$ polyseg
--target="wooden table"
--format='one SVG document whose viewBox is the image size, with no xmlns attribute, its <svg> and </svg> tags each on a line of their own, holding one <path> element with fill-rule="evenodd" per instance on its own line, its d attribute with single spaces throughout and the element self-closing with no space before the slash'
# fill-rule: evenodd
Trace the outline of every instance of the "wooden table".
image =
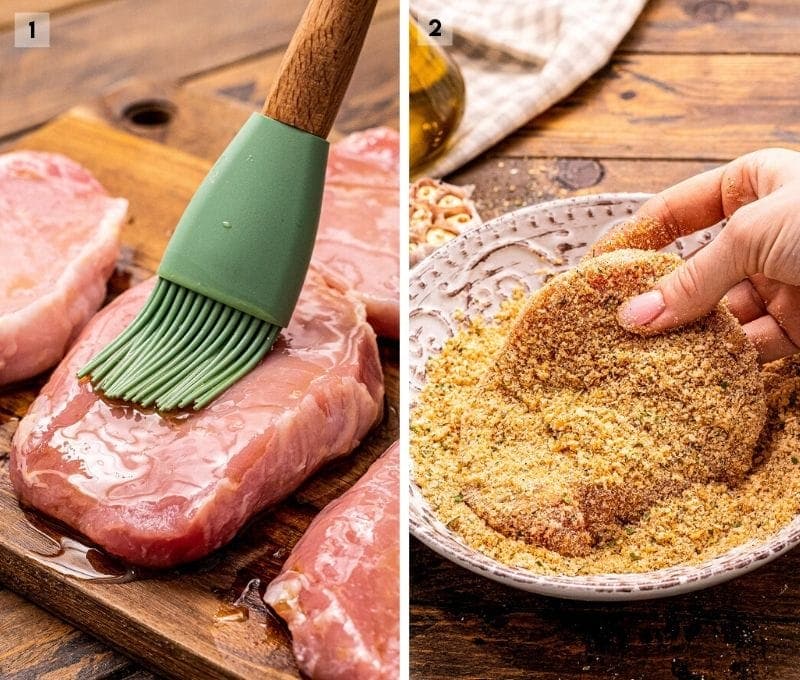
<svg viewBox="0 0 800 680">
<path fill-rule="evenodd" d="M 800 81 L 800 7 L 795 0 L 652 0 L 608 66 L 566 100 L 448 179 L 458 184 L 474 184 L 478 209 L 485 220 L 523 205 L 571 195 L 609 191 L 655 191 L 745 152 L 770 145 L 800 149 L 800 98 L 794 85 Z M 411 542 L 411 665 L 413 678 L 501 678 L 682 680 L 800 678 L 800 551 L 796 550 L 752 574 L 724 585 L 684 597 L 624 605 L 575 603 L 531 595 L 490 582 L 444 560 L 416 541 Z"/>
<path fill-rule="evenodd" d="M 120 0 L 42 0 L 32 5 L 9 0 L 0 0 L 0 147 L 73 105 L 82 103 L 116 126 L 213 161 L 251 108 L 259 107 L 306 1 L 302 0 L 275 3 L 258 0 L 236 0 L 235 4 L 187 0 L 156 1 Z M 0 678 L 38 679 L 79 677 L 88 680 L 103 678 L 147 680 L 156 677 L 117 652 L 0 586 Z M 398 0 L 380 0 L 364 52 L 334 129 L 334 136 L 380 123 L 397 127 L 398 94 Z M 13 48 L 13 11 L 31 10 L 51 12 L 51 49 L 23 50 Z M 165 101 L 176 107 L 166 112 L 177 117 L 169 127 L 155 124 L 164 112 Z M 166 79 L 178 85 L 154 85 L 150 82 Z M 0 439 L 10 436 L 0 426 Z"/>
</svg>

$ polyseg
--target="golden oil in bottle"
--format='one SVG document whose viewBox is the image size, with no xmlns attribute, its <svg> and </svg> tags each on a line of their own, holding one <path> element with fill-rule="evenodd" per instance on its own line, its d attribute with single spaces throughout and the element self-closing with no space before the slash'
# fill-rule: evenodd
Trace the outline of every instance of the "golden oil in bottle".
<svg viewBox="0 0 800 680">
<path fill-rule="evenodd" d="M 410 57 L 409 82 L 410 102 L 409 121 L 410 163 L 412 171 L 419 168 L 431 160 L 444 149 L 447 141 L 460 122 L 464 111 L 465 99 L 464 81 L 456 64 L 441 47 L 436 44 L 411 20 L 409 51 Z"/>
</svg>

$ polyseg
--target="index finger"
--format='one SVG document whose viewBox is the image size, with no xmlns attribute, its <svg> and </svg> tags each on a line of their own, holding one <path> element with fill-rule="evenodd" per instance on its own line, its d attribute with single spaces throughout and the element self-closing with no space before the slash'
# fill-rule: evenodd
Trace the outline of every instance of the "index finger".
<svg viewBox="0 0 800 680">
<path fill-rule="evenodd" d="M 643 204 L 633 218 L 617 225 L 599 239 L 592 248 L 592 254 L 596 255 L 623 248 L 635 248 L 649 250 L 658 250 L 676 239 L 717 223 L 742 205 L 757 198 L 745 177 L 747 161 L 739 160 L 705 172 L 683 181 L 654 196 Z"/>
</svg>

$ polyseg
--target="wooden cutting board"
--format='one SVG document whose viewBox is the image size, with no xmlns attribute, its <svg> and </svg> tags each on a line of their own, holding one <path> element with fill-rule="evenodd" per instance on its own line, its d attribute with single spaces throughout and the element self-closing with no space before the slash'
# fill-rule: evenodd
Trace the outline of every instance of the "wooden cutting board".
<svg viewBox="0 0 800 680">
<path fill-rule="evenodd" d="M 398 435 L 398 343 L 380 342 L 387 394 L 386 418 L 350 456 L 323 469 L 283 503 L 259 515 L 229 545 L 198 564 L 124 583 L 100 583 L 58 573 L 38 554 L 52 554 L 57 546 L 33 526 L 18 506 L 8 479 L 8 453 L 12 434 L 46 376 L 0 392 L 0 579 L 10 588 L 103 640 L 160 674 L 181 678 L 295 678 L 300 676 L 293 658 L 289 633 L 262 605 L 258 594 L 278 572 L 291 549 L 317 512 L 351 485 Z M 130 199 L 129 219 L 123 230 L 121 256 L 109 286 L 111 297 L 152 274 L 175 223 L 210 165 L 249 112 L 243 107 L 181 95 L 167 107 L 174 125 L 139 127 L 123 120 L 119 96 L 90 107 L 78 108 L 14 143 L 13 147 L 64 152 L 90 169 L 111 193 Z M 218 129 L 208 126 L 208 106 L 227 113 Z M 205 159 L 174 147 L 199 149 Z M 242 595 L 247 607 L 231 607 Z"/>
</svg>

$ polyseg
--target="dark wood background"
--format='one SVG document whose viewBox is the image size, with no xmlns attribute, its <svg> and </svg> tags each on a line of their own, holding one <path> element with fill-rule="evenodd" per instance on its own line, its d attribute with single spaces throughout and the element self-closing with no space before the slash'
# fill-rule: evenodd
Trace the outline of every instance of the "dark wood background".
<svg viewBox="0 0 800 680">
<path fill-rule="evenodd" d="M 304 0 L 204 2 L 184 0 L 39 0 L 35 3 L 0 0 L 0 150 L 27 132 L 77 104 L 120 130 L 148 138 L 212 162 L 252 109 L 259 108 L 305 4 Z M 56 618 L 0 585 L 0 678 L 38 680 L 75 678 L 151 680 L 156 677 L 117 651 Z M 397 127 L 398 97 L 398 0 L 379 0 L 365 50 L 331 137 L 382 123 Z M 13 49 L 13 15 L 14 11 L 51 11 L 51 49 Z M 6 389 L 0 392 L 0 451 L 6 451 L 19 414 Z M 300 490 L 289 503 L 305 503 L 307 511 L 320 500 L 308 501 L 329 475 L 337 473 L 334 465 Z M 166 111 L 171 119 L 169 125 L 140 125 L 130 118 L 133 110 L 143 104 L 150 117 Z M 383 344 L 384 359 L 393 365 L 390 383 L 397 385 L 397 349 L 394 343 Z M 157 261 L 144 260 L 130 265 L 148 268 Z M 19 408 L 33 395 L 30 389 L 20 401 Z M 393 388 L 389 403 L 396 406 L 397 392 Z"/>
<path fill-rule="evenodd" d="M 448 179 L 456 183 L 475 185 L 475 199 L 484 220 L 523 205 L 578 194 L 608 191 L 655 191 L 746 152 L 765 146 L 800 147 L 800 3 L 794 0 L 652 0 L 609 64 L 566 100 Z M 659 601 L 615 605 L 568 602 L 532 595 L 496 584 L 451 564 L 412 539 L 411 558 L 411 667 L 413 678 L 493 678 L 662 680 L 755 680 L 800 678 L 800 552 L 794 551 L 753 574 L 695 594 Z"/>
</svg>

